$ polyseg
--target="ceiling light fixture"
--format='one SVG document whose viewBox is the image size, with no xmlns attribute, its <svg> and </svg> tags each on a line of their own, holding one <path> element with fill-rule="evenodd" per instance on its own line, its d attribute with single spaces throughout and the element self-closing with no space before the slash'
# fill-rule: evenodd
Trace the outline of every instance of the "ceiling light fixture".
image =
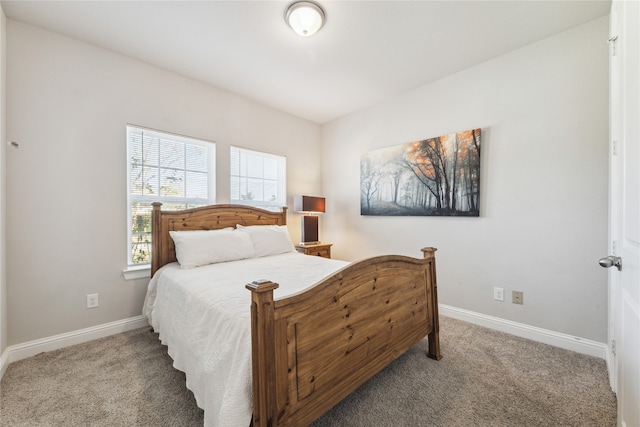
<svg viewBox="0 0 640 427">
<path fill-rule="evenodd" d="M 323 26 L 325 19 L 325 12 L 319 4 L 311 1 L 298 1 L 289 5 L 285 14 L 285 20 L 290 27 L 298 34 L 305 37 L 313 35 Z"/>
</svg>

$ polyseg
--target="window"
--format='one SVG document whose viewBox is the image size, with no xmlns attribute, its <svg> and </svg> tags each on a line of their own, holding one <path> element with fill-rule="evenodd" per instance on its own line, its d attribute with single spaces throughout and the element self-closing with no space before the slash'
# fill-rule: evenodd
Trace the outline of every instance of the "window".
<svg viewBox="0 0 640 427">
<path fill-rule="evenodd" d="M 286 205 L 286 157 L 238 148 L 231 146 L 231 163 L 230 168 L 231 194 L 230 198 L 233 203 L 244 204 L 261 207 L 275 207 L 279 208 Z"/>
<path fill-rule="evenodd" d="M 127 125 L 128 189 L 128 265 L 148 264 L 151 260 L 151 214 L 153 202 L 163 202 L 162 210 L 172 210 L 185 209 L 215 203 L 215 147 L 214 143 Z"/>
</svg>

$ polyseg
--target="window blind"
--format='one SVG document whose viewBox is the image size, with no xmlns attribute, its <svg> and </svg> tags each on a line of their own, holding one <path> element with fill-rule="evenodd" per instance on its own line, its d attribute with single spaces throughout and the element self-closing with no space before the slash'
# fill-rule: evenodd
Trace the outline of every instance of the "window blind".
<svg viewBox="0 0 640 427">
<path fill-rule="evenodd" d="M 231 146 L 230 155 L 230 197 L 232 202 L 236 203 L 267 207 L 275 207 L 279 208 L 286 205 L 286 158 L 282 156 L 249 150 Z"/>
<path fill-rule="evenodd" d="M 127 125 L 128 171 L 128 257 L 130 265 L 146 264 L 151 260 L 151 220 L 152 202 L 163 202 L 162 210 L 178 210 L 215 203 L 215 144 L 207 141 Z"/>
</svg>

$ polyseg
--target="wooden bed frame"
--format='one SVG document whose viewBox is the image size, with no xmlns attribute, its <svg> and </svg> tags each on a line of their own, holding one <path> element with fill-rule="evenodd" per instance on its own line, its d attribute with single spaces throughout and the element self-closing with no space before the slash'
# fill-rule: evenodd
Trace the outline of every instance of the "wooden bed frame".
<svg viewBox="0 0 640 427">
<path fill-rule="evenodd" d="M 274 300 L 273 292 L 279 284 L 264 280 L 245 285 L 251 292 L 253 406 L 252 426 L 306 426 L 326 412 L 428 334 L 428 356 L 439 361 L 440 355 L 435 255 L 436 248 L 422 248 L 423 259 L 395 255 L 381 256 L 350 264 L 305 291 L 283 299 Z M 286 206 L 279 213 L 240 205 L 215 205 L 180 211 L 161 211 L 161 203 L 154 203 L 152 218 L 152 274 L 165 264 L 176 260 L 174 244 L 168 233 L 172 230 L 202 230 L 249 225 L 286 225 Z"/>
</svg>

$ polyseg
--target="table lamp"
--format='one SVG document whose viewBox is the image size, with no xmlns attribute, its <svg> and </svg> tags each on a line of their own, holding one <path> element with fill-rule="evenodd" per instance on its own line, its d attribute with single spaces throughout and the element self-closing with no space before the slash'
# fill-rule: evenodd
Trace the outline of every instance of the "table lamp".
<svg viewBox="0 0 640 427">
<path fill-rule="evenodd" d="M 304 213 L 301 219 L 301 239 L 300 246 L 315 244 L 319 243 L 318 230 L 318 213 L 325 213 L 325 198 L 321 197 L 305 196 L 294 196 L 294 212 Z"/>
</svg>

